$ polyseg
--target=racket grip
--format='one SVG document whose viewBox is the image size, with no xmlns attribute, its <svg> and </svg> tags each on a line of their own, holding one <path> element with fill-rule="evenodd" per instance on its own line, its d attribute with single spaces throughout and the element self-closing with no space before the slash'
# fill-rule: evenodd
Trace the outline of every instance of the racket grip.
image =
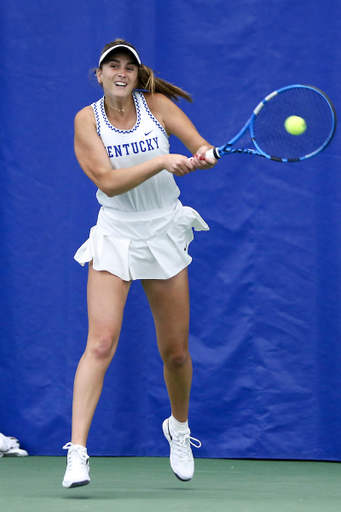
<svg viewBox="0 0 341 512">
<path fill-rule="evenodd" d="M 205 155 L 205 158 L 209 158 L 213 159 L 218 160 L 220 157 L 218 153 L 215 148 L 212 148 L 208 150 Z"/>
<path fill-rule="evenodd" d="M 215 148 L 212 148 L 205 153 L 205 158 L 209 158 L 217 160 L 221 157 Z M 190 157 L 189 160 L 192 161 L 193 159 L 193 157 Z"/>
</svg>

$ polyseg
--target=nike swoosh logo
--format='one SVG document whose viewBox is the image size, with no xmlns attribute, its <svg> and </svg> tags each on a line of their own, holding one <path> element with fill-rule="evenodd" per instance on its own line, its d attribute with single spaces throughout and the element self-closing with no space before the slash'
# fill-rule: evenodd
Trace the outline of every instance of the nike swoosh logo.
<svg viewBox="0 0 341 512">
<path fill-rule="evenodd" d="M 145 136 L 147 136 L 154 130 L 149 131 L 151 132 L 145 133 Z"/>
</svg>

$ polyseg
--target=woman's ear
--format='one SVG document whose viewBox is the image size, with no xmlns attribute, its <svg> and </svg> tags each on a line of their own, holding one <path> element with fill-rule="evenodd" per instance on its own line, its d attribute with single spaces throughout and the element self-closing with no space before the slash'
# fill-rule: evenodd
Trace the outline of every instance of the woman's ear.
<svg viewBox="0 0 341 512">
<path fill-rule="evenodd" d="M 99 67 L 96 71 L 96 75 L 98 83 L 101 84 L 102 84 L 102 71 Z"/>
</svg>

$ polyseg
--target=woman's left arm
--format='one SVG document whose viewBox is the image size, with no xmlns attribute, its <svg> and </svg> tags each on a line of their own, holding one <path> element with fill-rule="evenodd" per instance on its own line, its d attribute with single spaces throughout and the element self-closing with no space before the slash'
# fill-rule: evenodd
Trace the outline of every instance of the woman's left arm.
<svg viewBox="0 0 341 512">
<path fill-rule="evenodd" d="M 172 101 L 164 95 L 159 93 L 153 94 L 146 94 L 146 99 L 149 107 L 154 116 L 162 125 L 169 135 L 175 135 L 187 148 L 194 156 L 195 165 L 199 169 L 208 169 L 214 166 L 218 162 L 214 159 L 205 160 L 205 154 L 207 150 L 214 147 L 205 140 L 199 133 L 194 125 L 185 113 Z"/>
</svg>

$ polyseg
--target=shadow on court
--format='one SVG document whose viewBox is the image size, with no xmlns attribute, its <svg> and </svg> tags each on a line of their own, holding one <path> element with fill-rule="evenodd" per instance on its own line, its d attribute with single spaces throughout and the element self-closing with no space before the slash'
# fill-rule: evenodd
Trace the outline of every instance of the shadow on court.
<svg viewBox="0 0 341 512">
<path fill-rule="evenodd" d="M 175 512 L 221 512 L 315 512 L 339 512 L 341 508 L 341 464 L 324 462 L 274 461 L 196 459 L 196 477 L 190 482 L 179 482 L 171 471 L 167 458 L 91 457 L 91 482 L 88 486 L 65 490 L 61 485 L 65 464 L 65 457 L 28 457 L 21 459 L 0 458 L 0 509 L 9 512 L 80 512 L 84 511 L 105 512 L 155 512 Z"/>
</svg>

